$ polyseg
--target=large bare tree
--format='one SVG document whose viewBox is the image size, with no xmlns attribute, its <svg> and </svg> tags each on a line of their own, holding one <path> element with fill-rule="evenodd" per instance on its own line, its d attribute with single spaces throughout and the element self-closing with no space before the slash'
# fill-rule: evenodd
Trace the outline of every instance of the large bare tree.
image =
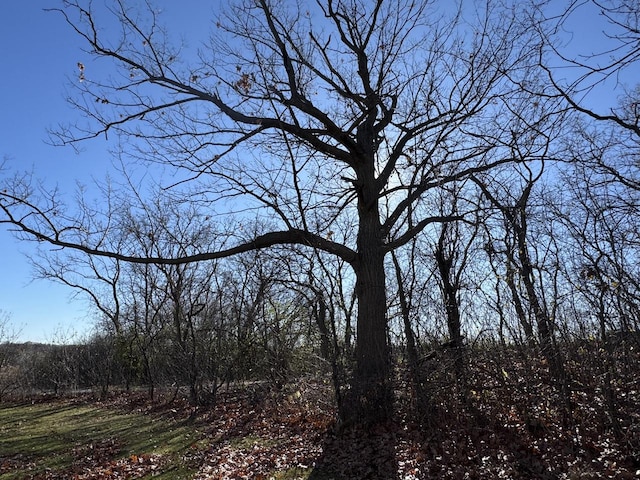
<svg viewBox="0 0 640 480">
<path fill-rule="evenodd" d="M 104 60 L 113 73 L 101 80 L 90 64 L 78 63 L 77 93 L 71 102 L 87 119 L 85 126 L 61 129 L 55 138 L 66 145 L 104 136 L 117 136 L 132 158 L 175 168 L 173 195 L 186 194 L 181 200 L 207 203 L 216 222 L 224 216 L 235 228 L 237 243 L 216 251 L 192 249 L 190 253 L 171 258 L 148 256 L 126 245 L 118 252 L 103 248 L 104 229 L 94 229 L 86 212 L 76 215 L 61 205 L 59 197 L 48 192 L 38 197 L 32 184 L 18 177 L 0 195 L 1 222 L 14 224 L 24 235 L 61 247 L 133 262 L 173 264 L 214 259 L 281 244 L 299 244 L 334 254 L 353 268 L 357 302 L 356 367 L 348 404 L 355 419 L 376 420 L 387 417 L 392 410 L 390 349 L 387 329 L 385 256 L 405 244 L 435 222 L 458 220 L 462 215 L 442 217 L 433 206 L 432 193 L 443 185 L 521 159 L 509 154 L 513 135 L 508 126 L 516 115 L 509 104 L 525 94 L 513 84 L 532 75 L 538 58 L 531 17 L 520 13 L 518 2 L 488 2 L 484 7 L 454 6 L 449 2 L 400 0 L 319 0 L 315 2 L 238 0 L 215 20 L 210 40 L 195 57 L 174 46 L 152 7 L 141 13 L 122 0 L 105 11 L 69 0 L 57 11 L 78 34 L 92 56 Z M 242 229 L 247 219 L 258 217 L 262 229 Z M 120 28 L 105 28 L 115 18 Z M 94 234 L 94 241 L 86 240 L 86 231 Z"/>
</svg>

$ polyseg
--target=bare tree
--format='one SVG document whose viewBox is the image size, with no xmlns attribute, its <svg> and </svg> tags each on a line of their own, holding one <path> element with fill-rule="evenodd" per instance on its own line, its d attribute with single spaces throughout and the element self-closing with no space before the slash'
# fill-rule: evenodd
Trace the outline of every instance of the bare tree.
<svg viewBox="0 0 640 480">
<path fill-rule="evenodd" d="M 583 305 L 587 327 L 592 338 L 599 338 L 600 348 L 594 354 L 596 368 L 602 384 L 608 418 L 615 434 L 621 434 L 620 407 L 615 379 L 628 359 L 626 347 L 636 348 L 639 319 L 640 280 L 636 268 L 638 253 L 638 191 L 625 182 L 613 181 L 609 172 L 591 168 L 594 163 L 609 163 L 608 159 L 587 159 L 584 163 L 572 165 L 572 169 L 565 171 L 564 182 L 570 188 L 564 188 L 553 208 L 555 216 L 565 230 L 564 241 L 570 253 L 561 272 L 573 289 L 574 301 Z M 607 154 L 609 150 L 592 148 L 589 154 L 596 155 Z"/>
<path fill-rule="evenodd" d="M 76 234 L 86 228 L 86 220 L 63 210 L 57 195 L 47 193 L 38 201 L 28 181 L 9 182 L 0 199 L 4 223 L 11 223 L 32 239 L 132 262 L 175 264 L 214 259 L 281 244 L 307 245 L 337 256 L 353 268 L 357 303 L 355 369 L 349 405 L 354 418 L 374 420 L 386 418 L 392 410 L 390 346 L 387 335 L 385 255 L 412 240 L 430 224 L 459 218 L 439 215 L 431 209 L 430 193 L 445 184 L 516 160 L 502 147 L 511 141 L 503 126 L 514 113 L 508 108 L 516 89 L 507 73 L 517 77 L 535 64 L 537 51 L 532 25 L 521 22 L 518 6 L 489 2 L 485 9 L 457 9 L 439 2 L 326 0 L 311 4 L 263 0 L 235 3 L 219 19 L 209 44 L 204 46 L 195 64 L 172 45 L 151 8 L 143 18 L 120 1 L 109 13 L 94 11 L 73 0 L 57 11 L 79 35 L 93 56 L 110 61 L 119 74 L 100 81 L 87 65 L 79 64 L 78 94 L 72 102 L 89 120 L 85 127 L 59 130 L 57 140 L 66 145 L 101 136 L 117 134 L 134 157 L 176 168 L 175 184 L 190 185 L 188 201 L 202 201 L 242 224 L 250 213 L 269 220 L 259 232 L 237 231 L 237 245 L 170 258 L 150 257 L 130 247 L 111 252 L 98 241 L 82 242 Z M 347 218 L 353 227 L 343 238 L 335 238 L 333 226 Z M 102 29 L 102 15 L 113 14 L 121 29 Z"/>
<path fill-rule="evenodd" d="M 638 69 L 640 64 L 640 6 L 633 0 L 574 0 L 557 15 L 546 14 L 546 23 L 552 27 L 540 32 L 543 39 L 544 48 L 541 52 L 540 62 L 550 81 L 551 90 L 545 90 L 544 96 L 557 95 L 564 99 L 572 108 L 594 120 L 609 122 L 621 128 L 637 138 L 640 134 L 640 86 L 637 82 Z M 567 33 L 572 34 L 576 21 L 580 15 L 599 15 L 604 26 L 603 30 L 590 33 L 600 37 L 602 47 L 596 52 L 566 53 L 568 42 L 566 38 Z M 607 111 L 593 105 L 590 101 L 592 96 L 598 95 L 599 89 L 606 89 L 605 82 L 613 84 L 618 92 L 619 104 L 610 106 Z"/>
<path fill-rule="evenodd" d="M 119 261 L 103 257 L 94 257 L 76 252 L 70 252 L 66 255 L 61 255 L 44 249 L 40 249 L 30 257 L 34 270 L 33 274 L 35 278 L 52 280 L 58 282 L 75 290 L 75 295 L 84 295 L 89 301 L 91 308 L 96 310 L 101 321 L 109 322 L 117 334 L 121 334 L 121 295 L 119 291 L 119 282 L 121 271 L 121 265 Z"/>
<path fill-rule="evenodd" d="M 449 339 L 448 344 L 453 356 L 453 363 L 456 379 L 459 385 L 461 397 L 466 401 L 467 389 L 464 345 L 463 322 L 461 311 L 461 296 L 464 288 L 463 283 L 473 247 L 481 219 L 477 218 L 469 232 L 465 235 L 461 230 L 462 223 L 443 223 L 434 251 L 434 257 L 439 275 L 439 282 L 445 308 L 447 328 Z M 462 187 L 453 187 L 451 195 L 463 196 Z M 461 203 L 461 200 L 453 199 L 453 208 L 458 209 L 457 203 Z"/>
<path fill-rule="evenodd" d="M 17 374 L 18 368 L 14 363 L 13 353 L 9 347 L 12 342 L 17 338 L 17 333 L 11 324 L 11 317 L 10 313 L 4 310 L 0 310 L 0 401 L 8 393 L 18 387 L 18 376 Z"/>
</svg>

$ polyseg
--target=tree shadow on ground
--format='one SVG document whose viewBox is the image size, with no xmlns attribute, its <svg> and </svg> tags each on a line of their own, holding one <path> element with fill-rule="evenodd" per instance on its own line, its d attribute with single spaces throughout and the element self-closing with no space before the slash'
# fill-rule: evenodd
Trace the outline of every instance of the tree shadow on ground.
<svg viewBox="0 0 640 480">
<path fill-rule="evenodd" d="M 396 436 L 396 426 L 390 423 L 368 427 L 353 427 L 344 430 L 329 432 L 324 442 L 323 453 L 317 462 L 308 480 L 325 480 L 332 479 L 337 480 L 348 479 L 391 480 L 398 479 L 398 464 L 395 454 Z"/>
</svg>

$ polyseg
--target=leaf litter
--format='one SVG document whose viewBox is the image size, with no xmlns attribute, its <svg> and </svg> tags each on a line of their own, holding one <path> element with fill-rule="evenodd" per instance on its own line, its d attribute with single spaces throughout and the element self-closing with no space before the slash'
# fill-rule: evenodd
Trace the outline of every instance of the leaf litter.
<svg viewBox="0 0 640 480">
<path fill-rule="evenodd" d="M 398 479 L 530 479 L 553 480 L 628 479 L 640 478 L 640 403 L 633 377 L 618 383 L 621 412 L 624 416 L 621 433 L 616 435 L 608 427 L 601 394 L 596 388 L 575 388 L 572 397 L 572 423 L 566 424 L 555 405 L 554 392 L 540 373 L 541 381 L 527 377 L 527 389 L 521 384 L 523 376 L 516 362 L 506 375 L 486 376 L 487 360 L 474 378 L 467 405 L 462 405 L 451 391 L 433 398 L 431 416 L 427 419 L 417 417 L 410 396 L 399 397 L 394 421 L 372 427 L 339 428 L 335 421 L 336 413 L 330 402 L 331 390 L 322 382 L 299 383 L 284 390 L 263 389 L 259 401 L 241 389 L 221 393 L 213 406 L 195 408 L 184 402 L 150 402 L 141 394 L 118 394 L 103 402 L 77 398 L 76 403 L 89 402 L 108 411 L 115 410 L 154 418 L 160 422 L 188 425 L 194 433 L 178 460 L 194 479 Z M 156 451 L 123 454 L 123 446 L 118 438 L 107 437 L 78 444 L 71 449 L 73 464 L 63 470 L 52 470 L 25 477 L 40 480 L 65 478 L 81 480 L 90 479 L 152 478 L 176 460 Z M 0 455 L 0 474 L 17 470 L 29 471 L 33 461 L 25 455 L 4 456 Z"/>
</svg>

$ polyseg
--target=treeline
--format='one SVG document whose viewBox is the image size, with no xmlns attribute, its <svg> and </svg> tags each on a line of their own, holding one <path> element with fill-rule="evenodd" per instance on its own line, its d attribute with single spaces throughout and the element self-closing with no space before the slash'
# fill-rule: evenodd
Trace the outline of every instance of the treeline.
<svg viewBox="0 0 640 480">
<path fill-rule="evenodd" d="M 216 357 L 210 354 L 200 358 L 196 352 L 190 363 L 185 363 L 185 352 L 173 347 L 170 339 L 159 340 L 158 345 L 148 346 L 146 351 L 141 351 L 139 341 L 102 332 L 95 333 L 81 342 L 69 344 L 7 343 L 0 344 L 0 400 L 35 399 L 43 395 L 64 396 L 90 393 L 96 398 L 106 398 L 110 393 L 145 390 L 150 401 L 156 400 L 157 390 L 162 390 L 162 399 L 187 397 L 194 405 L 208 405 L 214 403 L 218 388 L 224 386 L 236 385 L 240 382 L 259 382 L 267 387 L 280 388 L 289 380 L 310 375 L 309 367 L 321 369 L 321 364 L 311 365 L 312 358 L 304 346 L 280 358 L 277 370 L 273 352 L 268 346 L 256 344 L 244 350 L 245 359 L 239 359 L 232 346 Z"/>
<path fill-rule="evenodd" d="M 245 270 L 235 263 L 232 270 L 215 275 L 208 265 L 193 264 L 164 271 L 146 266 L 142 271 L 118 265 L 118 280 L 110 284 L 112 297 L 100 297 L 97 288 L 92 297 L 97 312 L 101 315 L 94 334 L 82 341 L 68 345 L 2 344 L 4 361 L 0 366 L 4 391 L 65 393 L 72 390 L 93 389 L 104 397 L 114 385 L 119 389 L 144 388 L 152 401 L 159 387 L 185 392 L 192 404 L 209 404 L 215 401 L 216 392 L 222 385 L 246 381 L 265 381 L 277 388 L 294 379 L 327 371 L 327 351 L 323 350 L 326 339 L 320 340 L 320 331 L 331 331 L 327 324 L 318 329 L 318 307 L 299 290 L 288 288 L 272 270 L 283 268 L 276 260 L 270 264 L 254 257 Z"/>
<path fill-rule="evenodd" d="M 473 213 L 469 220 L 437 223 L 387 258 L 387 335 L 400 393 L 409 395 L 419 416 L 432 417 L 438 406 L 448 402 L 439 395 L 454 392 L 463 406 L 484 386 L 476 383 L 484 364 L 493 365 L 494 381 L 516 365 L 530 368 L 516 383 L 537 380 L 540 367 L 548 373 L 539 380 L 554 392 L 555 406 L 571 419 L 575 397 L 587 377 L 592 391 L 605 396 L 607 425 L 619 429 L 620 404 L 638 385 L 625 380 L 637 361 L 637 333 L 640 329 L 640 273 L 638 269 L 638 189 L 607 172 L 604 166 L 620 158 L 606 155 L 584 164 L 558 164 L 548 173 L 543 162 L 518 169 L 513 166 L 439 194 L 437 204 Z M 349 380 L 355 367 L 357 331 L 355 317 L 358 308 L 353 271 L 345 261 L 316 250 L 299 247 L 246 252 L 230 258 L 173 265 L 139 264 L 75 253 L 43 250 L 32 258 L 38 276 L 66 284 L 85 296 L 96 319 L 96 334 L 77 345 L 4 347 L 7 353 L 0 369 L 3 393 L 63 392 L 90 388 L 103 397 L 112 389 L 145 389 L 152 400 L 160 389 L 186 396 L 193 405 L 212 404 L 221 386 L 246 381 L 262 381 L 276 388 L 305 377 L 321 379 L 332 385 L 338 409 L 352 387 Z M 244 233 L 230 231 L 201 211 L 196 204 L 181 204 L 159 196 L 141 208 L 123 199 L 109 220 L 121 226 L 112 242 L 165 258 L 214 249 Z M 246 223 L 244 231 L 261 231 L 263 225 Z M 350 235 L 348 223 L 343 231 L 331 232 L 334 237 Z"/>
</svg>

